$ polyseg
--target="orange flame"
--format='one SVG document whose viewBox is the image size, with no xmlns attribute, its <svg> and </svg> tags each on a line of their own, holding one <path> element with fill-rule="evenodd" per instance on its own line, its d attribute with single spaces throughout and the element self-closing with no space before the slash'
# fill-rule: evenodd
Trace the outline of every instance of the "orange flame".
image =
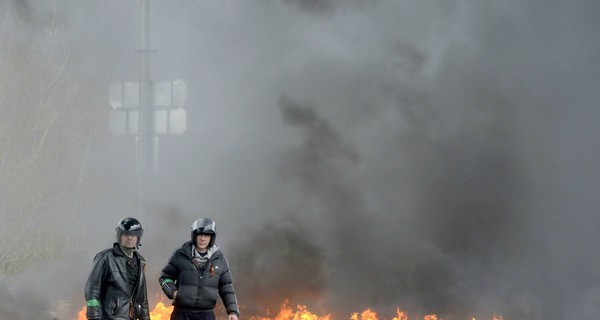
<svg viewBox="0 0 600 320">
<path fill-rule="evenodd" d="M 289 306 L 289 302 L 286 298 L 283 302 L 277 315 L 273 317 L 250 316 L 250 320 L 331 320 L 331 314 L 327 314 L 323 316 L 319 316 L 312 313 L 303 305 L 297 305 L 295 311 Z M 153 320 L 168 320 L 173 309 L 173 306 L 167 306 L 160 300 L 150 312 L 150 318 Z M 352 313 L 349 319 L 352 320 L 378 320 L 380 319 L 375 312 L 370 309 L 368 309 L 360 313 Z M 396 316 L 390 320 L 409 320 L 408 315 L 397 307 L 396 312 Z M 85 306 L 77 313 L 77 320 L 86 320 L 86 308 Z M 423 320 L 443 320 L 434 314 L 424 316 Z M 503 320 L 503 317 L 494 314 L 492 320 Z M 474 317 L 472 320 L 476 320 Z"/>
<path fill-rule="evenodd" d="M 369 309 L 367 309 L 361 313 L 360 318 L 358 317 L 358 313 L 353 313 L 350 319 L 351 320 L 376 320 L 377 318 L 377 314 Z"/>
<path fill-rule="evenodd" d="M 165 306 L 165 304 L 161 301 L 157 303 L 157 304 L 150 313 L 150 319 L 155 320 L 166 320 L 170 319 L 170 314 L 172 313 L 173 307 L 171 306 Z"/>
<path fill-rule="evenodd" d="M 78 315 L 77 320 L 87 320 L 86 315 L 86 307 L 84 306 L 78 313 Z"/>
<path fill-rule="evenodd" d="M 274 318 L 251 316 L 249 320 L 329 320 L 330 316 L 329 314 L 322 317 L 315 315 L 308 311 L 306 306 L 300 305 L 297 306 L 298 311 L 293 311 L 289 306 L 289 302 L 286 298 L 282 304 L 280 309 L 276 317 Z"/>
<path fill-rule="evenodd" d="M 156 306 L 150 312 L 150 318 L 153 320 L 166 320 L 170 319 L 170 315 L 174 307 L 170 306 L 165 306 L 165 304 L 161 301 L 156 304 Z M 78 312 L 77 319 L 78 320 L 87 320 L 86 315 L 86 308 L 85 306 Z"/>
<path fill-rule="evenodd" d="M 408 320 L 408 318 L 407 314 L 403 312 L 398 308 L 397 309 L 397 317 L 395 317 L 391 320 Z"/>
</svg>

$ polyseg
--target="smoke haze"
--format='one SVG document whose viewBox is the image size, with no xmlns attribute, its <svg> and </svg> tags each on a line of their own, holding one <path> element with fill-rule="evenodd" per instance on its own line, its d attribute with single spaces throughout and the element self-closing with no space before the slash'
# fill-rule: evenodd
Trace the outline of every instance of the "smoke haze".
<svg viewBox="0 0 600 320">
<path fill-rule="evenodd" d="M 217 240 L 231 264 L 243 316 L 277 309 L 285 297 L 319 314 L 332 313 L 334 319 L 348 319 L 351 313 L 371 308 L 389 319 L 397 306 L 413 315 L 436 313 L 444 319 L 488 319 L 495 313 L 509 319 L 590 319 L 600 313 L 600 257 L 591 249 L 599 239 L 600 121 L 600 43 L 598 39 L 600 3 L 590 0 L 554 1 L 384 0 L 150 1 L 151 80 L 183 79 L 188 85 L 186 133 L 159 137 L 159 170 L 148 185 L 149 197 L 140 214 L 137 207 L 134 137 L 109 135 L 108 87 L 111 82 L 139 80 L 139 1 L 95 0 L 84 1 L 0 0 L 0 205 L 0 319 L 68 319 L 55 311 L 60 306 L 77 311 L 84 305 L 83 290 L 94 254 L 112 244 L 115 224 L 124 216 L 138 216 L 145 229 L 141 251 L 148 261 L 149 294 L 153 304 L 160 297 L 157 276 L 174 249 L 189 239 L 189 226 L 199 217 L 214 218 L 219 232 Z"/>
</svg>

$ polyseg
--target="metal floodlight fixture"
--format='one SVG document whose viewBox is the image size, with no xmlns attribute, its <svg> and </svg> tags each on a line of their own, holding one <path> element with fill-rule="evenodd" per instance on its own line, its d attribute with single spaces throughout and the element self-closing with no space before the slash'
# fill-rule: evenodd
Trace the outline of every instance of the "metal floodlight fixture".
<svg viewBox="0 0 600 320">
<path fill-rule="evenodd" d="M 114 82 L 109 87 L 109 102 L 112 108 L 131 107 L 139 107 L 139 99 L 140 89 L 139 82 Z"/>
<path fill-rule="evenodd" d="M 177 79 L 178 80 L 166 81 L 157 81 L 152 83 L 152 99 L 154 107 L 163 108 L 175 108 L 183 106 L 185 104 L 187 97 L 187 84 L 183 80 Z"/>
</svg>

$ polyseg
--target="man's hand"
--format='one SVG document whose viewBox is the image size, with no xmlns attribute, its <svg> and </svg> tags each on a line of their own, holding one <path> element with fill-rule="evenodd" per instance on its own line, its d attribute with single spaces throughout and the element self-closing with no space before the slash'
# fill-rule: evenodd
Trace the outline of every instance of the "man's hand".
<svg viewBox="0 0 600 320">
<path fill-rule="evenodd" d="M 238 316 L 234 313 L 232 313 L 228 315 L 228 320 L 238 320 Z"/>
</svg>

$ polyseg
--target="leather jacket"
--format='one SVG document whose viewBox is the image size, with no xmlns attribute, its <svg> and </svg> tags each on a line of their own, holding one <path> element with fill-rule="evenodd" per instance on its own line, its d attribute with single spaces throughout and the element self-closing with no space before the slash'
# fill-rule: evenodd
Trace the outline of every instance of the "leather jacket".
<svg viewBox="0 0 600 320">
<path fill-rule="evenodd" d="M 97 254 L 94 259 L 93 266 L 85 286 L 85 296 L 87 309 L 86 312 L 87 319 L 100 319 L 104 320 L 111 319 L 135 319 L 150 320 L 147 296 L 146 281 L 144 273 L 146 263 L 144 258 L 135 250 L 134 255 L 139 261 L 137 277 L 138 281 L 133 293 L 129 290 L 127 267 L 127 258 L 120 248 L 118 243 L 114 243 L 113 247 L 102 251 Z"/>
<path fill-rule="evenodd" d="M 197 267 L 193 262 L 192 252 L 193 246 L 192 242 L 187 242 L 179 249 L 175 251 L 162 271 L 158 281 L 168 298 L 173 299 L 173 292 L 177 291 L 176 299 L 172 303 L 175 309 L 184 312 L 208 311 L 215 309 L 217 298 L 220 296 L 228 314 L 235 314 L 239 316 L 239 311 L 237 300 L 232 281 L 232 277 L 227 260 L 218 247 L 214 245 L 209 250 L 208 262 L 204 268 Z"/>
</svg>

